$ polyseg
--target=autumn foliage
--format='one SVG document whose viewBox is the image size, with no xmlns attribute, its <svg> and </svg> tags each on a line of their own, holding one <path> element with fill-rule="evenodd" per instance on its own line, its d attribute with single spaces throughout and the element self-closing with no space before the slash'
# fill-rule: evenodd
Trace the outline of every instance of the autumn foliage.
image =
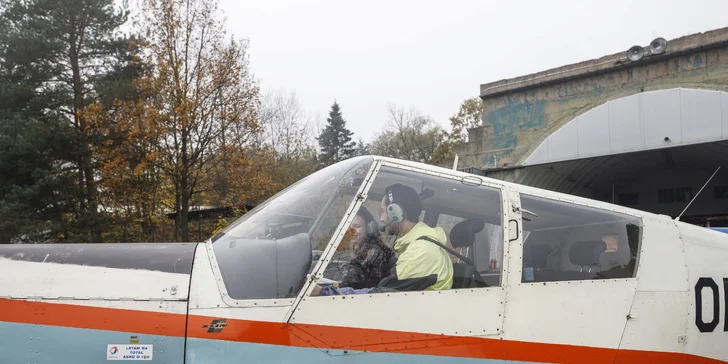
<svg viewBox="0 0 728 364">
<path fill-rule="evenodd" d="M 94 103 L 83 112 L 92 126 L 105 136 L 104 141 L 96 146 L 93 151 L 100 161 L 99 172 L 99 184 L 102 205 L 107 213 L 115 217 L 114 225 L 120 228 L 107 230 L 105 241 L 156 240 L 156 227 L 161 221 L 162 213 L 169 205 L 168 182 L 162 172 L 162 157 L 164 153 L 160 142 L 164 135 L 164 131 L 159 121 L 161 117 L 155 104 L 157 87 L 146 77 L 134 83 L 139 96 L 138 100 L 116 101 L 112 109 L 106 110 L 101 103 Z"/>
<path fill-rule="evenodd" d="M 101 0 L 26 0 L 0 3 L 0 105 L 0 217 L 0 243 L 76 242 L 203 241 L 273 194 L 323 167 L 356 155 L 372 153 L 436 164 L 453 154 L 448 134 L 426 115 L 406 114 L 390 108 L 390 126 L 370 145 L 355 141 L 338 102 L 334 99 L 325 125 L 316 127 L 298 103 L 295 92 L 263 93 L 249 66 L 248 42 L 229 33 L 217 0 L 136 0 L 136 12 L 127 11 L 127 1 Z M 451 121 L 457 140 L 479 119 L 477 102 L 468 102 Z M 197 216 L 208 206 L 218 215 Z"/>
<path fill-rule="evenodd" d="M 141 26 L 146 38 L 144 62 L 152 66 L 133 83 L 137 97 L 127 101 L 116 100 L 112 107 L 105 107 L 100 103 L 92 104 L 83 114 L 105 138 L 94 150 L 101 162 L 99 184 L 104 206 L 114 215 L 117 228 L 107 232 L 106 240 L 168 240 L 191 241 L 190 229 L 204 230 L 200 224 L 190 224 L 189 212 L 194 205 L 231 206 L 238 207 L 256 203 L 275 192 L 278 186 L 272 182 L 276 158 L 275 151 L 255 143 L 264 130 L 258 122 L 259 90 L 248 67 L 247 43 L 228 36 L 215 1 L 145 0 Z M 215 222 L 206 221 L 205 231 L 197 231 L 194 237 L 198 240 L 208 238 Z M 175 213 L 174 227 L 165 226 L 165 213 Z"/>
</svg>

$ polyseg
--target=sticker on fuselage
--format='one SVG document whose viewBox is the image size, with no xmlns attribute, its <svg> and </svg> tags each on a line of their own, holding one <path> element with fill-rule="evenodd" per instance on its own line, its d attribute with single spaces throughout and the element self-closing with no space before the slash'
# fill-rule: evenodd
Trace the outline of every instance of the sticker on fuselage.
<svg viewBox="0 0 728 364">
<path fill-rule="evenodd" d="M 107 347 L 107 360 L 142 360 L 149 361 L 153 360 L 153 345 L 142 345 L 136 344 L 132 345 L 120 344 L 109 344 Z"/>
<path fill-rule="evenodd" d="M 202 329 L 206 328 L 208 329 L 207 333 L 216 333 L 221 332 L 226 326 L 227 328 L 226 320 L 224 319 L 219 319 L 217 320 L 212 320 L 211 324 L 207 325 L 202 325 Z"/>
</svg>

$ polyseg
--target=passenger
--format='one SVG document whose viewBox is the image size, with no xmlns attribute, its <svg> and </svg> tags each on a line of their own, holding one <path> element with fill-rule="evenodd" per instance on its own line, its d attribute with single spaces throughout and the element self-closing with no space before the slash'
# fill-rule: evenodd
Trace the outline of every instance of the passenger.
<svg viewBox="0 0 728 364">
<path fill-rule="evenodd" d="M 397 255 L 396 265 L 390 270 L 389 275 L 382 279 L 377 286 L 368 288 L 356 289 L 349 287 L 328 286 L 324 288 L 318 286 L 314 288 L 313 295 L 319 295 L 357 294 L 378 292 L 397 291 L 443 290 L 451 288 L 453 281 L 453 265 L 447 252 L 427 238 L 434 240 L 443 245 L 447 243 L 447 236 L 442 228 L 432 228 L 418 220 L 422 209 L 421 202 L 419 196 L 414 189 L 400 184 L 395 184 L 386 188 L 384 196 L 381 202 L 381 214 L 380 221 L 384 224 L 386 233 L 395 237 L 394 249 Z"/>
<path fill-rule="evenodd" d="M 622 236 L 616 232 L 611 232 L 602 235 L 601 240 L 605 242 L 606 246 L 606 250 L 600 256 L 600 264 L 603 274 L 599 274 L 598 277 L 619 278 L 627 278 L 631 277 L 633 268 L 629 267 L 631 262 L 630 252 L 624 244 L 619 244 Z"/>
<path fill-rule="evenodd" d="M 396 262 L 396 256 L 392 248 L 386 246 L 381 242 L 379 230 L 370 231 L 372 225 L 377 226 L 373 216 L 366 208 L 362 206 L 352 222 L 351 228 L 355 231 L 350 243 L 351 253 L 353 256 L 346 273 L 340 284 L 343 287 L 350 287 L 357 289 L 376 286 L 389 272 Z"/>
<path fill-rule="evenodd" d="M 605 252 L 617 252 L 619 245 L 619 240 L 617 234 L 604 234 L 601 239 L 601 240 L 605 242 L 606 246 L 606 248 Z"/>
</svg>

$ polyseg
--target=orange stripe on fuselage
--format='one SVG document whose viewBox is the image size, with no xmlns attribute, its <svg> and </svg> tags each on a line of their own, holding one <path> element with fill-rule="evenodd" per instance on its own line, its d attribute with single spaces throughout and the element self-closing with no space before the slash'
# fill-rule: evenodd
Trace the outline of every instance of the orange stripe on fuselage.
<svg viewBox="0 0 728 364">
<path fill-rule="evenodd" d="M 185 331 L 186 315 L 167 313 L 111 308 L 84 306 L 62 303 L 53 303 L 34 301 L 0 299 L 0 321 L 76 328 L 117 331 L 134 333 L 184 337 Z"/>
<path fill-rule="evenodd" d="M 282 323 L 226 319 L 226 326 L 221 332 L 209 333 L 203 326 L 210 324 L 214 318 L 210 317 L 190 316 L 189 321 L 188 336 L 197 338 L 278 345 L 372 352 L 387 352 L 469 358 L 540 362 L 579 363 L 642 363 L 649 362 L 669 364 L 702 363 L 723 363 L 722 361 L 679 353 L 624 350 L 555 344 L 523 342 L 473 337 L 463 337 L 407 332 L 302 324 L 291 324 L 283 327 Z"/>
<path fill-rule="evenodd" d="M 276 322 L 264 322 L 191 315 L 188 324 L 188 336 L 194 338 L 302 347 L 411 354 L 522 361 L 571 363 L 582 362 L 629 363 L 657 362 L 666 364 L 691 363 L 723 363 L 722 361 L 677 353 L 609 349 L 567 345 L 523 342 L 470 337 L 458 337 L 429 334 L 303 324 L 284 325 Z M 185 315 L 111 308 L 94 307 L 55 303 L 0 299 L 0 321 L 148 334 L 184 337 Z M 207 327 L 215 319 L 226 319 L 223 331 L 210 333 Z"/>
</svg>

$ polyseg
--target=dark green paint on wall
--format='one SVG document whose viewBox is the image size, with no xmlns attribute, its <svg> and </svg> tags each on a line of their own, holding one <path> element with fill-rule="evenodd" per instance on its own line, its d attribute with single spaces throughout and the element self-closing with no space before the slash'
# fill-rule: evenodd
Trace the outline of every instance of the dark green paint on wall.
<svg viewBox="0 0 728 364">
<path fill-rule="evenodd" d="M 497 140 L 498 136 L 511 135 L 523 129 L 542 127 L 546 127 L 546 118 L 545 109 L 546 101 L 540 100 L 522 103 L 518 103 L 513 101 L 509 98 L 506 106 L 489 112 L 487 114 L 484 121 L 486 125 L 492 125 L 494 134 Z"/>
</svg>

